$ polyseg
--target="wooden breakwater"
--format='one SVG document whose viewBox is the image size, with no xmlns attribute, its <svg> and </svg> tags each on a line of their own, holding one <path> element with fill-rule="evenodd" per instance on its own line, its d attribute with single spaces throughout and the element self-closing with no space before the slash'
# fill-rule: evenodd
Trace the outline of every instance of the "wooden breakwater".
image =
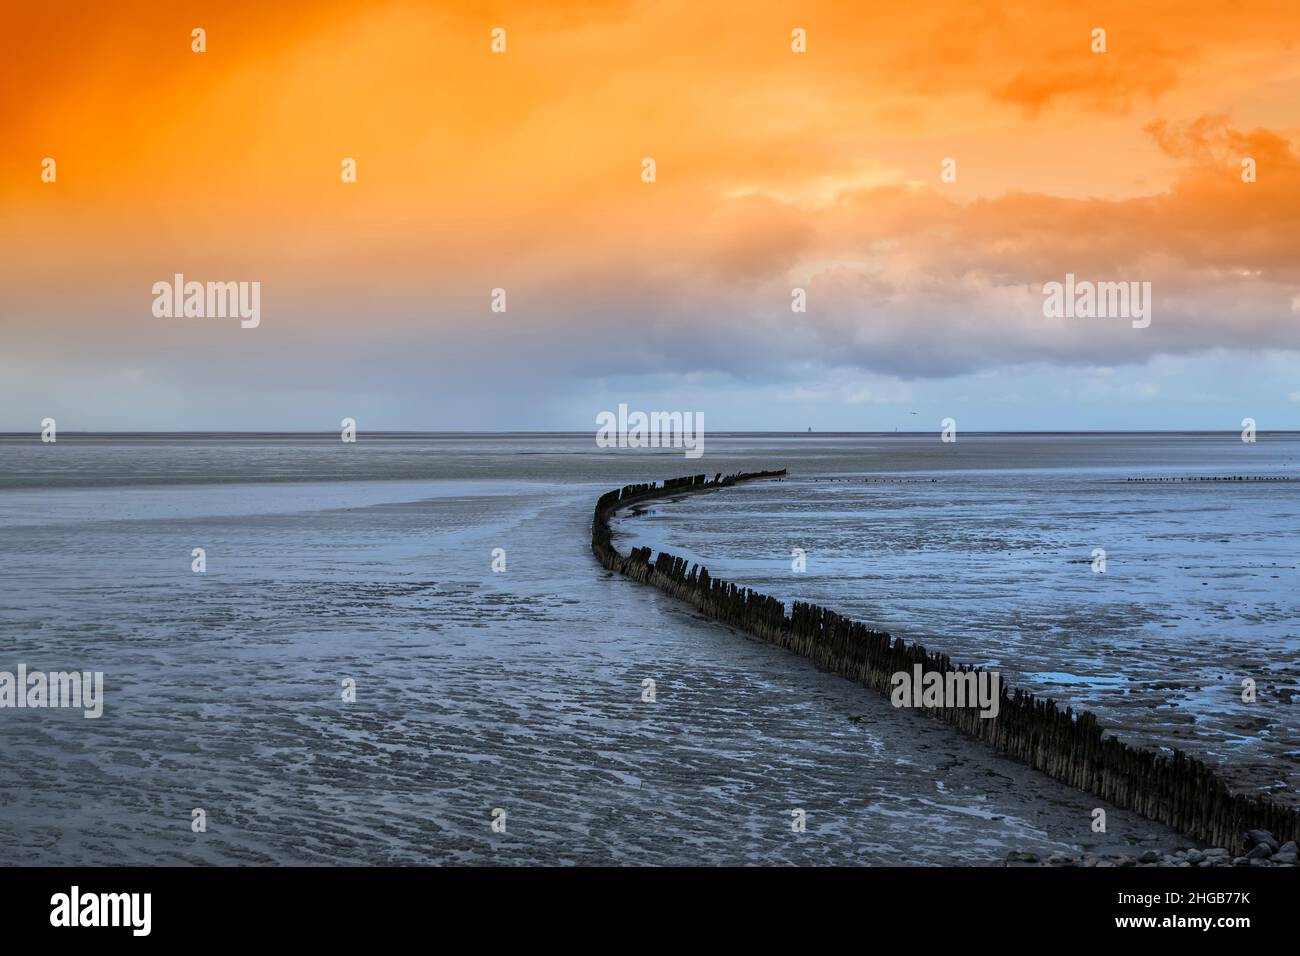
<svg viewBox="0 0 1300 956">
<path fill-rule="evenodd" d="M 981 717 L 978 707 L 926 707 L 929 715 L 1063 782 L 1173 828 L 1205 844 L 1243 851 L 1245 830 L 1268 830 L 1281 842 L 1300 839 L 1300 812 L 1264 798 L 1233 793 L 1217 769 L 1178 750 L 1169 755 L 1130 746 L 1106 733 L 1094 714 L 1066 707 L 1003 684 L 997 717 Z M 631 485 L 606 493 L 597 501 L 592 529 L 592 550 L 606 568 L 657 588 L 692 605 L 705 615 L 808 658 L 821 668 L 889 696 L 892 675 L 920 664 L 925 671 L 978 673 L 978 669 L 953 663 L 948 656 L 871 629 L 822 606 L 795 602 L 788 613 L 782 601 L 710 576 L 707 569 L 665 552 L 653 555 L 649 547 L 634 548 L 626 557 L 613 547 L 609 521 L 616 511 L 643 501 L 723 488 L 744 481 L 785 476 L 785 470 L 713 476 L 697 475 L 654 483 Z"/>
</svg>

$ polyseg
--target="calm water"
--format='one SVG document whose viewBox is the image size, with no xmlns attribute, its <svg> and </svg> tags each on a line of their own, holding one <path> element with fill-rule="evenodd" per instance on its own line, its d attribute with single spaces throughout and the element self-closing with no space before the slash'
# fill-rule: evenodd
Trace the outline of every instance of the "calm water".
<svg viewBox="0 0 1300 956">
<path fill-rule="evenodd" d="M 664 505 L 623 525 L 629 536 L 704 558 L 715 571 L 786 598 L 811 598 L 1109 711 L 1136 737 L 1193 743 L 1224 762 L 1246 787 L 1296 786 L 1296 711 L 1280 695 L 1297 691 L 1296 555 L 1300 486 L 1122 485 L 1128 474 L 1297 474 L 1300 441 L 1266 434 L 1252 447 L 1229 436 L 977 437 L 944 446 L 933 436 L 708 436 L 705 458 L 595 449 L 591 435 L 366 438 L 353 445 L 302 436 L 0 440 L 0 670 L 103 670 L 106 707 L 98 721 L 69 710 L 0 710 L 0 860 L 25 863 L 979 863 L 1003 858 L 1007 850 L 1174 844 L 1174 835 L 1112 808 L 1108 835 L 1090 833 L 1092 798 L 1056 785 L 796 658 L 699 619 L 652 590 L 609 576 L 588 553 L 591 504 L 610 486 L 695 472 L 790 467 L 793 480 Z M 1239 672 L 1258 678 L 1261 701 L 1245 712 L 1228 693 Z M 1100 545 L 1109 552 L 1106 575 L 1078 562 Z M 792 547 L 808 551 L 807 574 L 790 574 Z M 808 811 L 807 833 L 791 833 L 791 808 Z M 191 573 L 191 549 L 206 549 L 207 573 Z M 206 810 L 207 833 L 191 832 L 193 809 Z M 490 830 L 493 809 L 506 810 L 506 833 Z M 491 571 L 494 548 L 506 550 L 506 572 Z M 341 700 L 342 680 L 355 680 L 356 702 Z M 642 701 L 644 679 L 656 681 L 656 702 Z"/>
</svg>

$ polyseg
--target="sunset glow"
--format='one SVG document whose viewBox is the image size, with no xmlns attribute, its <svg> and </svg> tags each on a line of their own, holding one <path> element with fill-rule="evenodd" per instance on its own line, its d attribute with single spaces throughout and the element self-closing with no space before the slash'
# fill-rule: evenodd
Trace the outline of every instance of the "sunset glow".
<svg viewBox="0 0 1300 956">
<path fill-rule="evenodd" d="M 324 383 L 377 426 L 588 427 L 616 380 L 623 395 L 708 410 L 715 427 L 827 427 L 892 430 L 915 407 L 932 418 L 963 400 L 973 427 L 1235 427 L 1193 406 L 1227 369 L 1248 380 L 1262 421 L 1297 425 L 1293 351 L 1300 343 L 1299 7 L 1290 2 L 1253 4 L 1249 18 L 1224 3 L 1092 3 L 1047 13 L 1040 4 L 689 4 L 685 3 L 275 4 L 172 3 L 164 13 L 61 3 L 5 11 L 0 106 L 7 146 L 0 156 L 5 409 L 0 425 L 23 430 L 54 408 L 70 427 L 333 427 L 312 396 Z M 1152 282 L 1156 313 L 1149 329 L 1044 320 L 1041 287 L 1066 276 Z M 262 283 L 264 318 L 258 330 L 152 316 L 150 285 L 176 274 Z M 509 312 L 489 312 L 489 291 L 508 288 Z M 807 289 L 808 313 L 790 314 L 791 288 Z M 507 30 L 507 53 L 491 53 L 492 28 Z M 342 159 L 356 159 L 357 183 L 340 183 Z M 207 52 L 191 52 L 192 28 L 206 29 Z M 655 158 L 657 182 L 640 181 L 642 158 Z M 806 30 L 807 53 L 791 52 L 792 29 Z M 1242 182 L 1242 158 L 1256 160 L 1257 182 Z M 1095 27 L 1106 29 L 1106 53 L 1089 49 Z M 42 182 L 43 158 L 57 161 L 57 182 Z M 940 180 L 943 159 L 955 159 L 956 181 Z M 1116 387 L 1101 399 L 1087 383 L 1105 379 Z"/>
</svg>

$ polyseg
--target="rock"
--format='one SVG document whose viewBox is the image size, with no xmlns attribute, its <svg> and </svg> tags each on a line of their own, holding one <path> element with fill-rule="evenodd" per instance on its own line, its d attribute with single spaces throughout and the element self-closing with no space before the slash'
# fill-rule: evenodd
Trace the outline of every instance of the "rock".
<svg viewBox="0 0 1300 956">
<path fill-rule="evenodd" d="M 1192 867 L 1192 864 L 1184 860 L 1176 865 L 1179 867 Z"/>
<path fill-rule="evenodd" d="M 1248 848 L 1252 848 L 1258 845 L 1267 845 L 1271 853 L 1279 850 L 1279 843 L 1269 831 L 1259 830 L 1250 830 L 1245 832 L 1246 844 Z"/>
<path fill-rule="evenodd" d="M 1185 859 L 1192 864 L 1201 864 L 1207 857 L 1207 855 L 1198 849 L 1191 849 L 1186 852 Z"/>
<path fill-rule="evenodd" d="M 1297 847 L 1296 841 L 1288 841 L 1281 845 L 1278 852 L 1286 852 L 1295 853 L 1300 852 L 1300 848 Z"/>
<path fill-rule="evenodd" d="M 1137 862 L 1132 856 L 1125 856 L 1120 859 L 1118 865 L 1122 867 L 1128 867 L 1135 866 Z"/>
<path fill-rule="evenodd" d="M 1033 853 L 1021 851 L 1010 851 L 1006 859 L 1008 863 L 1018 862 L 1023 863 L 1038 863 L 1039 859 L 1038 855 Z"/>
<path fill-rule="evenodd" d="M 1290 851 L 1280 851 L 1272 856 L 1271 862 L 1282 865 L 1296 865 L 1299 856 L 1295 850 Z"/>
<path fill-rule="evenodd" d="M 1253 847 L 1246 853 L 1246 858 L 1251 860 L 1258 859 L 1268 860 L 1273 854 L 1272 848 L 1266 843 L 1260 842 Z"/>
<path fill-rule="evenodd" d="M 1232 860 L 1232 866 L 1245 866 L 1249 865 L 1249 860 L 1245 856 L 1241 857 L 1237 857 Z"/>
<path fill-rule="evenodd" d="M 1075 864 L 1075 857 L 1070 854 L 1061 852 L 1057 852 L 1050 855 L 1046 862 L 1053 865 Z"/>
<path fill-rule="evenodd" d="M 1270 860 L 1262 858 L 1249 859 L 1249 864 L 1254 867 L 1266 867 L 1271 866 Z"/>
<path fill-rule="evenodd" d="M 1113 868 L 1115 864 L 1109 861 L 1105 860 L 1101 860 L 1095 864 L 1097 868 L 1105 867 L 1109 867 Z"/>
<path fill-rule="evenodd" d="M 1228 850 L 1224 848 L 1219 848 L 1209 848 L 1203 851 L 1205 856 L 1208 858 L 1227 858 L 1231 856 Z"/>
<path fill-rule="evenodd" d="M 1161 858 L 1160 854 L 1154 850 L 1145 850 L 1138 858 L 1138 862 L 1144 864 L 1154 863 L 1158 862 Z"/>
</svg>

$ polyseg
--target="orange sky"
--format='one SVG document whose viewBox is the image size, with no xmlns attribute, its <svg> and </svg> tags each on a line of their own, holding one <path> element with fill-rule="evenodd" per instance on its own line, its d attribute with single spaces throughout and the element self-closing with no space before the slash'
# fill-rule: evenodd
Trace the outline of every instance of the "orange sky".
<svg viewBox="0 0 1300 956">
<path fill-rule="evenodd" d="M 465 339 L 482 322 L 488 288 L 509 288 L 511 325 L 534 346 L 545 332 L 560 341 L 635 318 L 667 332 L 706 325 L 717 336 L 767 328 L 781 354 L 828 367 L 859 352 L 894 358 L 871 374 L 945 375 L 988 368 L 1008 333 L 1028 343 L 1002 360 L 1135 362 L 1234 344 L 1227 333 L 1259 335 L 1265 347 L 1295 348 L 1300 269 L 1300 4 L 1285 2 L 1089 3 L 1052 11 L 1043 3 L 267 3 L 7 4 L 0 46 L 0 283 L 5 331 L 14 347 L 0 371 L 53 362 L 48 332 L 76 339 L 67 352 L 125 342 L 146 379 L 185 333 L 159 330 L 142 289 L 181 270 L 196 278 L 260 279 L 269 305 L 262 349 L 331 348 L 363 312 L 368 336 L 400 346 L 446 333 Z M 1112 356 L 1097 356 L 1091 333 L 1036 325 L 1037 288 L 1067 271 L 1155 281 L 1166 296 L 1165 319 L 1144 340 L 1114 339 Z M 793 344 L 778 335 L 792 284 L 810 288 L 809 329 Z M 959 350 L 928 364 L 914 356 L 917 321 Z M 1240 183 L 1240 156 L 1259 161 L 1259 182 Z M 340 183 L 341 158 L 357 159 L 358 183 Z M 190 29 L 206 28 L 208 52 L 190 52 Z M 507 53 L 490 53 L 493 26 L 507 29 Z M 807 30 L 807 54 L 790 52 L 791 28 Z M 56 158 L 58 183 L 39 181 L 43 157 Z M 639 181 L 644 156 L 657 160 L 658 183 Z M 939 181 L 942 158 L 957 159 L 957 183 Z M 1093 27 L 1107 29 L 1107 53 L 1090 52 Z M 234 357 L 250 343 L 237 339 L 215 345 Z M 1196 303 L 1221 300 L 1228 312 L 1197 310 Z M 720 360 L 704 372 L 743 375 Z"/>
</svg>

